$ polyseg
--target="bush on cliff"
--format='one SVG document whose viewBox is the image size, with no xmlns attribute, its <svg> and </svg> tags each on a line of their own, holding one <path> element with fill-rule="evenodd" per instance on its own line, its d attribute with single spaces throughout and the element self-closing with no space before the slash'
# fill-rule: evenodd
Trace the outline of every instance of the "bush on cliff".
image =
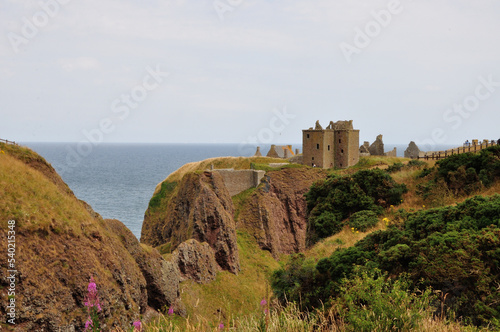
<svg viewBox="0 0 500 332">
<path fill-rule="evenodd" d="M 362 266 L 368 270 L 378 268 L 392 276 L 407 274 L 411 284 L 410 291 L 415 287 L 422 289 L 429 287 L 440 291 L 442 303 L 466 321 L 478 325 L 492 325 L 500 328 L 500 294 L 497 289 L 500 282 L 500 194 L 489 197 L 475 197 L 455 206 L 451 206 L 412 213 L 401 214 L 402 220 L 400 224 L 393 224 L 388 230 L 372 233 L 352 247 L 338 250 L 329 257 L 322 259 L 313 268 L 304 259 L 302 267 L 299 261 L 283 267 L 272 275 L 272 286 L 279 299 L 285 298 L 302 303 L 308 308 L 317 307 L 331 299 L 335 302 L 342 293 L 342 278 L 353 278 L 356 266 Z M 314 292 L 310 291 L 313 284 Z"/>
<path fill-rule="evenodd" d="M 398 205 L 401 201 L 402 196 L 407 190 L 405 184 L 397 184 L 390 175 L 379 169 L 373 170 L 362 170 L 352 175 L 342 176 L 330 175 L 327 179 L 314 183 L 310 190 L 305 194 L 306 198 L 309 215 L 309 228 L 308 233 L 309 241 L 313 243 L 320 239 L 333 235 L 340 231 L 344 225 L 344 220 L 356 212 L 366 210 L 373 211 L 377 214 L 381 213 L 383 208 L 392 205 Z"/>
<path fill-rule="evenodd" d="M 479 153 L 468 153 L 453 155 L 444 159 L 437 161 L 435 166 L 433 172 L 428 170 L 421 174 L 421 177 L 431 176 L 431 180 L 418 186 L 417 193 L 426 199 L 432 199 L 437 195 L 441 195 L 436 191 L 448 190 L 456 196 L 469 195 L 479 190 L 483 187 L 489 187 L 500 178 L 500 146 L 496 145 L 480 151 Z"/>
</svg>

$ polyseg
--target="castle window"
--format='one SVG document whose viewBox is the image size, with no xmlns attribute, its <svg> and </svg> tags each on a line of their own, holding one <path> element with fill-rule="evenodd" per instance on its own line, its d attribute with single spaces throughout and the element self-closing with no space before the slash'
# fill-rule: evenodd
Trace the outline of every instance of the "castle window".
<svg viewBox="0 0 500 332">
<path fill-rule="evenodd" d="M 342 155 L 344 152 L 344 150 L 342 148 L 341 151 Z"/>
<path fill-rule="evenodd" d="M 339 143 L 341 143 L 341 139 L 339 139 Z"/>
<path fill-rule="evenodd" d="M 314 160 L 314 157 L 312 157 L 312 160 Z"/>
<path fill-rule="evenodd" d="M 328 151 L 330 151 L 330 145 L 328 145 Z"/>
<path fill-rule="evenodd" d="M 307 134 L 307 138 L 310 138 L 310 136 L 311 135 Z"/>
<path fill-rule="evenodd" d="M 320 144 L 317 144 L 317 148 L 319 151 L 320 147 Z"/>
</svg>

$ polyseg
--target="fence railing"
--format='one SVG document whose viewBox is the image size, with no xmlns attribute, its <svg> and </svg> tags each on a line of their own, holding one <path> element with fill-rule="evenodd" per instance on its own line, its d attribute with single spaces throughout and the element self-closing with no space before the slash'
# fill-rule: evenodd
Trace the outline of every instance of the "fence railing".
<svg viewBox="0 0 500 332">
<path fill-rule="evenodd" d="M 480 144 L 464 144 L 464 146 L 453 149 L 451 149 L 444 151 L 426 152 L 423 156 L 419 156 L 418 159 L 441 159 L 457 154 L 461 154 L 471 152 L 478 152 L 482 150 L 491 146 L 497 145 L 497 142 L 484 142 Z"/>
<path fill-rule="evenodd" d="M 19 145 L 14 141 L 10 141 L 5 139 L 1 139 L 0 137 L 0 142 L 7 143 L 5 144 Z"/>
</svg>

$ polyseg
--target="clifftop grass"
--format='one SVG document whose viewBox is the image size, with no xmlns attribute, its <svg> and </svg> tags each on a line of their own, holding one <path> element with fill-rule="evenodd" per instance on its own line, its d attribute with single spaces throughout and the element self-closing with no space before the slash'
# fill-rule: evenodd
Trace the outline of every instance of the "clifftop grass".
<svg viewBox="0 0 500 332">
<path fill-rule="evenodd" d="M 83 302 L 89 275 L 93 275 L 100 285 L 107 324 L 118 322 L 138 311 L 138 291 L 134 285 L 145 282 L 133 259 L 121 244 L 117 236 L 108 230 L 104 220 L 96 215 L 86 204 L 76 198 L 49 164 L 41 157 L 34 152 L 24 147 L 2 145 L 0 155 L 0 237 L 5 239 L 7 235 L 7 220 L 15 220 L 16 254 L 16 268 L 21 278 L 16 287 L 16 302 L 19 319 L 15 321 L 21 330 L 47 330 L 49 326 L 63 326 L 75 323 L 78 330 L 84 323 Z M 120 276 L 129 276 L 132 284 L 118 285 L 116 269 L 120 272 Z M 7 259 L 0 263 L 3 270 L 7 270 Z M 0 288 L 0 293 L 6 297 L 6 288 Z M 5 313 L 3 306 L 0 313 Z"/>
<path fill-rule="evenodd" d="M 79 236 L 85 228 L 90 229 L 94 228 L 91 215 L 74 196 L 69 196 L 66 192 L 62 192 L 58 186 L 48 179 L 45 175 L 26 165 L 15 157 L 9 154 L 0 154 L 0 187 L 2 191 L 2 198 L 0 202 L 0 219 L 5 221 L 11 219 L 15 220 L 21 229 L 42 232 L 70 233 Z"/>
</svg>

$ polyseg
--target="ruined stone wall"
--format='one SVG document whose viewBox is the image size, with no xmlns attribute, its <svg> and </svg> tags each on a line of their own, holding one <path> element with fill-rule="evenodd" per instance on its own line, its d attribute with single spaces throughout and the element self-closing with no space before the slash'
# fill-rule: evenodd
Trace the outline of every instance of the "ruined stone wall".
<svg viewBox="0 0 500 332">
<path fill-rule="evenodd" d="M 358 146 L 359 142 L 359 130 L 339 130 L 335 132 L 335 167 L 344 168 L 352 166 L 356 164 L 359 160 L 359 150 Z"/>
<path fill-rule="evenodd" d="M 359 147 L 358 149 L 359 141 L 359 130 L 351 130 L 349 131 L 348 144 L 348 162 L 347 167 L 356 165 L 359 161 Z"/>
<path fill-rule="evenodd" d="M 397 157 L 397 150 L 395 146 L 394 149 L 390 151 L 384 153 L 385 156 L 390 157 Z"/>
<path fill-rule="evenodd" d="M 333 131 L 327 130 L 303 130 L 303 162 L 305 165 L 312 166 L 314 163 L 317 167 L 328 168 L 333 161 L 333 154 L 330 152 L 333 151 Z"/>
<path fill-rule="evenodd" d="M 334 140 L 335 144 L 335 152 L 334 150 L 335 157 L 335 161 L 334 166 L 340 168 L 344 168 L 348 166 L 348 151 L 349 131 L 341 130 L 335 132 Z"/>
<path fill-rule="evenodd" d="M 258 170 L 239 170 L 226 169 L 222 170 L 213 170 L 219 173 L 222 177 L 225 185 L 230 195 L 233 196 L 241 192 L 254 187 L 257 187 L 264 176 L 266 171 Z"/>
</svg>

